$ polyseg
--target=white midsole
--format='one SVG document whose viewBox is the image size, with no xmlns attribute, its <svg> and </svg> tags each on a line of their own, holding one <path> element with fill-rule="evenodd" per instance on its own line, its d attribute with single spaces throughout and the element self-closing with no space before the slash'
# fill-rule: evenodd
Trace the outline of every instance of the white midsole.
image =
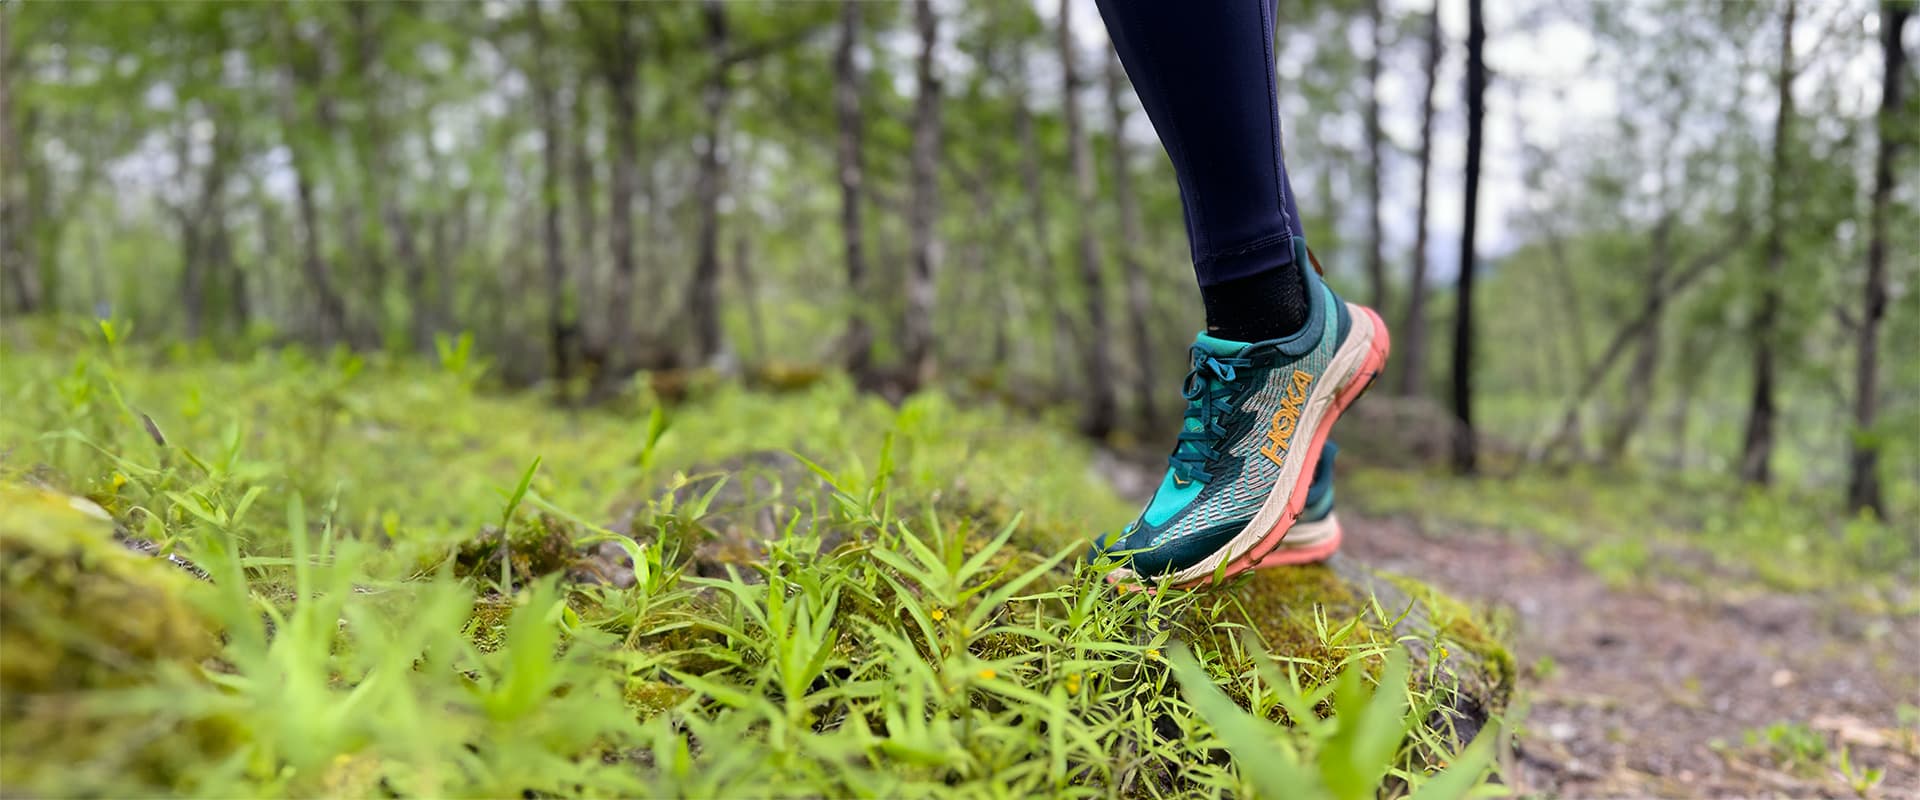
<svg viewBox="0 0 1920 800">
<path fill-rule="evenodd" d="M 1211 575 L 1222 564 L 1238 559 L 1258 544 L 1288 510 L 1288 505 L 1301 473 L 1313 459 L 1310 446 L 1289 451 L 1272 491 L 1263 503 L 1258 513 L 1228 544 L 1192 566 L 1158 579 L 1163 584 L 1179 584 Z M 1349 307 L 1351 326 L 1348 337 L 1311 393 L 1295 429 L 1310 445 L 1337 394 L 1352 382 L 1371 354 L 1375 332 L 1372 316 Z M 1122 568 L 1115 571 L 1115 578 L 1123 580 L 1134 578 L 1131 570 Z"/>
<path fill-rule="evenodd" d="M 1336 516 L 1330 513 L 1327 517 L 1309 522 L 1296 522 L 1287 532 L 1279 548 L 1283 550 L 1290 549 L 1306 549 L 1322 544 L 1336 537 L 1339 527 Z"/>
</svg>

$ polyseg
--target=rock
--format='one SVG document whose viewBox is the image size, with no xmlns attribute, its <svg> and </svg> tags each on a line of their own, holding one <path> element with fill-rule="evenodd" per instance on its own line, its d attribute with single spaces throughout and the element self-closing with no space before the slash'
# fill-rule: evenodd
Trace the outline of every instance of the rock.
<svg viewBox="0 0 1920 800">
<path fill-rule="evenodd" d="M 1460 430 L 1458 421 L 1451 411 L 1430 398 L 1393 396 L 1376 391 L 1369 394 L 1365 402 L 1357 403 L 1342 415 L 1335 437 L 1339 444 L 1342 458 L 1383 466 L 1402 467 L 1435 466 L 1446 464 L 1451 457 L 1453 443 Z"/>
<path fill-rule="evenodd" d="M 155 724 L 176 725 L 140 711 L 106 715 L 83 709 L 93 692 L 149 685 L 162 673 L 190 674 L 217 651 L 216 627 L 196 608 L 191 593 L 205 590 L 196 578 L 166 560 L 131 550 L 115 540 L 113 520 L 93 502 L 42 488 L 0 483 L 0 727 L 6 731 L 0 738 L 0 783 L 25 796 L 56 789 L 61 794 L 119 794 L 129 786 L 164 786 L 185 752 L 217 749 L 222 727 L 208 720 L 156 739 Z M 111 775 L 73 769 L 73 764 L 113 763 Z"/>
</svg>

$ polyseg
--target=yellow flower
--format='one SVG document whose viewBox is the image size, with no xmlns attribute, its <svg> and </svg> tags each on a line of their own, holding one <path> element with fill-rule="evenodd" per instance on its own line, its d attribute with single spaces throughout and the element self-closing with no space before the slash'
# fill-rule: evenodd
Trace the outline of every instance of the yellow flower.
<svg viewBox="0 0 1920 800">
<path fill-rule="evenodd" d="M 936 622 L 944 620 L 945 614 L 943 609 L 936 607 L 931 610 L 930 615 L 931 619 Z"/>
<path fill-rule="evenodd" d="M 1449 650 L 1443 643 L 1437 647 L 1437 659 L 1443 661 L 1449 657 Z"/>
<path fill-rule="evenodd" d="M 1157 648 L 1151 648 L 1146 652 L 1147 658 L 1156 660 L 1161 658 L 1161 651 Z"/>
<path fill-rule="evenodd" d="M 127 483 L 127 478 L 119 472 L 115 472 L 112 476 L 111 481 L 112 490 L 117 491 Z"/>
<path fill-rule="evenodd" d="M 991 680 L 997 677 L 995 670 L 989 668 L 980 670 L 977 676 L 982 680 Z"/>
</svg>

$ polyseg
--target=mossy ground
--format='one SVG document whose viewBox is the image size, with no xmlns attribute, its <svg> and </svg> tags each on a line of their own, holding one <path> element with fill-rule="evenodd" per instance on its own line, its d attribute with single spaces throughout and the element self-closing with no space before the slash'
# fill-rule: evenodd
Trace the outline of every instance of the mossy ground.
<svg viewBox="0 0 1920 800">
<path fill-rule="evenodd" d="M 1194 713 L 1169 667 L 1182 656 L 1263 717 L 1301 722 L 1299 710 L 1348 715 L 1396 697 L 1403 711 L 1372 718 L 1417 720 L 1449 705 L 1457 683 L 1423 678 L 1333 694 L 1341 674 L 1380 681 L 1392 651 L 1471 646 L 1462 629 L 1397 628 L 1408 607 L 1441 620 L 1436 594 L 1388 609 L 1367 581 L 1319 567 L 1264 574 L 1219 592 L 1118 595 L 1074 565 L 1087 534 L 1122 523 L 1134 510 L 1113 492 L 1067 424 L 921 394 L 895 408 L 830 376 L 771 394 L 705 381 L 670 404 L 638 380 L 635 396 L 600 409 L 558 410 L 536 395 L 486 392 L 480 365 L 273 350 L 239 363 L 42 331 L 7 331 L 0 354 L 0 465 L 10 501 L 4 523 L 9 624 L 63 661 L 59 681 L 8 662 L 7 787 L 35 793 L 366 794 L 964 794 L 988 790 L 1057 795 L 1244 793 L 1253 783 L 1218 752 L 1288 740 L 1307 792 L 1330 763 L 1378 762 L 1373 787 L 1415 785 L 1462 743 L 1413 723 L 1363 758 L 1330 726 L 1261 727 L 1249 741 Z M 113 604 L 37 605 L 49 573 L 105 589 Z M 196 560 L 207 581 L 113 542 L 115 522 L 130 536 Z M 620 584 L 565 580 L 607 543 L 628 575 Z M 129 656 L 100 648 L 133 633 L 147 638 Z M 80 495 L 100 504 L 113 521 L 74 511 Z M 20 708 L 85 727 L 46 728 Z M 38 745 L 17 734 L 57 731 Z M 1505 695 L 1475 698 L 1494 711 Z"/>
</svg>

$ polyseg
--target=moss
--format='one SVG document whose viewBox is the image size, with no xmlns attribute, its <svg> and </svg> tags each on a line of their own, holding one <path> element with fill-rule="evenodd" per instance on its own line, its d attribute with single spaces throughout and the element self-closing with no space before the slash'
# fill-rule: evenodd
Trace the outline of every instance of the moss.
<svg viewBox="0 0 1920 800">
<path fill-rule="evenodd" d="M 630 681 L 623 691 L 623 697 L 627 705 L 643 720 L 657 715 L 673 708 L 692 694 L 691 689 L 658 681 Z"/>
<path fill-rule="evenodd" d="M 571 523 L 549 514 L 525 514 L 513 520 L 508 538 L 507 556 L 516 582 L 523 582 L 535 577 L 561 572 L 571 566 L 579 557 L 574 544 L 575 532 Z M 462 544 L 456 553 L 455 573 L 462 576 L 494 577 L 499 575 L 501 563 L 500 531 L 497 526 L 488 526 L 476 537 Z"/>
<path fill-rule="evenodd" d="M 514 606 L 510 599 L 495 594 L 477 599 L 462 633 L 483 652 L 495 652 L 504 643 Z"/>
<path fill-rule="evenodd" d="M 1423 605 L 1427 618 L 1444 643 L 1450 643 L 1476 658 L 1476 671 L 1488 679 L 1488 693 L 1503 698 L 1511 691 L 1517 672 L 1516 662 L 1502 639 L 1492 631 L 1488 619 L 1466 603 L 1410 577 L 1393 573 L 1379 572 L 1380 577 L 1398 587 Z"/>
<path fill-rule="evenodd" d="M 114 540 L 111 518 L 90 501 L 39 488 L 0 483 L 0 765 L 0 784 L 26 795 L 36 787 L 59 787 L 59 792 L 126 793 L 132 787 L 169 786 L 188 765 L 217 757 L 232 739 L 233 727 L 221 718 L 208 718 L 185 724 L 143 712 L 124 712 L 99 705 L 95 692 L 150 686 L 160 675 L 194 680 L 199 663 L 216 653 L 214 629 L 193 603 L 197 582 L 167 562 L 133 552 Z M 154 737 L 157 726 L 173 731 L 168 737 Z M 111 768 L 85 769 L 87 764 L 112 764 Z"/>
<path fill-rule="evenodd" d="M 42 489 L 0 484 L 0 611 L 0 684 L 10 693 L 26 694 L 131 685 L 148 676 L 158 661 L 195 662 L 212 654 L 216 643 L 210 626 L 189 601 L 195 581 L 168 563 L 130 551 L 114 540 L 112 522 L 105 512 L 89 501 Z"/>
<path fill-rule="evenodd" d="M 337 757 L 328 766 L 322 778 L 319 794 L 326 797 L 381 797 L 392 796 L 392 792 L 384 786 L 384 776 L 387 766 L 377 755 L 363 754 L 343 754 Z"/>
<path fill-rule="evenodd" d="M 772 392 L 790 392 L 808 389 L 825 379 L 827 372 L 822 366 L 816 364 L 790 363 L 775 361 L 760 365 L 751 375 L 751 385 L 756 388 Z"/>
<path fill-rule="evenodd" d="M 1345 579 L 1322 563 L 1286 569 L 1261 570 L 1236 583 L 1219 600 L 1197 602 L 1183 615 L 1182 623 L 1196 634 L 1196 645 L 1225 655 L 1244 655 L 1238 641 L 1247 629 L 1257 634 L 1260 643 L 1274 655 L 1296 660 L 1312 678 L 1333 676 L 1348 655 L 1343 643 L 1327 641 L 1315 619 L 1317 614 L 1335 628 L 1360 617 L 1367 606 Z M 1355 630 L 1369 636 L 1371 628 Z M 1229 667 L 1248 667 L 1229 661 Z"/>
</svg>

